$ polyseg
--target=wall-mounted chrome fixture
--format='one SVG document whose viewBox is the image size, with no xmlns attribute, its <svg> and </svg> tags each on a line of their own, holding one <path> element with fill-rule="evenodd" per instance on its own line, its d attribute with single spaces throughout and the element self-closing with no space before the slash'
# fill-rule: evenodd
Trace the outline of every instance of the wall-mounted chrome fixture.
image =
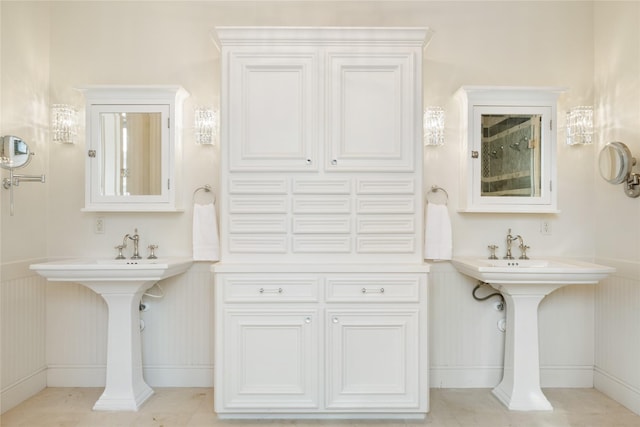
<svg viewBox="0 0 640 427">
<path fill-rule="evenodd" d="M 566 145 L 591 144 L 592 142 L 593 130 L 593 107 L 589 106 L 579 106 L 571 109 L 567 112 L 566 121 Z"/>
<path fill-rule="evenodd" d="M 207 107 L 199 107 L 195 109 L 194 116 L 194 126 L 195 140 L 197 144 L 208 145 L 215 144 L 218 134 L 218 112 L 211 108 Z"/>
<path fill-rule="evenodd" d="M 633 198 L 640 196 L 640 173 L 632 172 L 633 168 L 636 164 L 636 160 L 632 155 L 628 147 L 623 142 L 610 142 L 601 151 L 599 157 L 599 166 L 601 176 L 608 182 L 612 184 L 625 184 L 624 190 L 626 195 Z"/>
<path fill-rule="evenodd" d="M 0 138 L 0 167 L 9 171 L 9 178 L 2 179 L 3 189 L 10 189 L 10 215 L 13 216 L 14 212 L 14 205 L 13 188 L 18 186 L 22 182 L 45 182 L 45 175 L 29 175 L 15 174 L 14 169 L 20 168 L 25 166 L 30 162 L 31 158 L 35 153 L 31 152 L 27 144 L 21 138 L 14 136 L 4 136 Z"/>
<path fill-rule="evenodd" d="M 444 144 L 445 116 L 445 112 L 443 108 L 436 106 L 429 106 L 425 108 L 423 120 L 424 134 L 424 146 L 440 146 Z"/>
</svg>

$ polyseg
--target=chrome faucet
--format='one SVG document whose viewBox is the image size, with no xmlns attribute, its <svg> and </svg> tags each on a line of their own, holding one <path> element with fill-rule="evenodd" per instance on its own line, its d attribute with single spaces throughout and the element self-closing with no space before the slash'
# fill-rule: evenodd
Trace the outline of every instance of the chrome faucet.
<svg viewBox="0 0 640 427">
<path fill-rule="evenodd" d="M 137 228 L 133 230 L 135 234 L 132 236 L 128 233 L 124 235 L 122 244 L 115 247 L 118 251 L 118 256 L 117 254 L 116 259 L 126 259 L 121 250 L 126 249 L 128 240 L 133 240 L 134 244 L 133 253 L 131 259 L 137 260 L 143 258 L 139 254 L 139 243 L 140 237 Z"/>
<path fill-rule="evenodd" d="M 127 237 L 131 240 L 133 240 L 134 245 L 133 254 L 131 258 L 132 259 L 139 259 L 143 258 L 139 255 L 139 244 L 140 236 L 139 236 L 137 228 L 133 230 L 135 234 L 133 236 L 125 235 L 125 241 Z"/>
<path fill-rule="evenodd" d="M 508 228 L 508 234 L 506 237 L 507 252 L 504 258 L 510 260 L 514 259 L 511 252 L 511 246 L 512 242 L 519 239 L 522 241 L 522 237 L 520 235 L 514 236 L 512 236 L 512 230 Z"/>
</svg>

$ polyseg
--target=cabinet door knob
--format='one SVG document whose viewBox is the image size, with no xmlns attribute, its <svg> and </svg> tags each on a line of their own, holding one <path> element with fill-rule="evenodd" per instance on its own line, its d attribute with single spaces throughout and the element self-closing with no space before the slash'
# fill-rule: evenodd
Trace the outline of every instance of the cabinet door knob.
<svg viewBox="0 0 640 427">
<path fill-rule="evenodd" d="M 306 159 L 306 164 L 310 165 L 311 163 L 312 165 L 312 160 L 309 158 Z"/>
<path fill-rule="evenodd" d="M 331 164 L 335 166 L 336 164 L 337 166 L 338 161 L 337 163 L 337 159 L 333 159 L 331 162 Z"/>
<path fill-rule="evenodd" d="M 337 317 L 333 317 L 332 320 L 333 323 L 336 324 L 339 322 L 339 321 Z"/>
<path fill-rule="evenodd" d="M 311 323 L 311 319 L 310 317 L 306 317 L 304 320 L 306 324 L 307 324 Z"/>
</svg>

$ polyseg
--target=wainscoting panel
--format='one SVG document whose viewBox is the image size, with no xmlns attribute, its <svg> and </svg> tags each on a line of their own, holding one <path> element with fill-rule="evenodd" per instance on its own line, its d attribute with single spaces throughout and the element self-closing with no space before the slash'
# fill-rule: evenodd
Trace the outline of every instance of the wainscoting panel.
<svg viewBox="0 0 640 427">
<path fill-rule="evenodd" d="M 595 306 L 596 326 L 595 336 L 596 342 L 595 365 L 595 387 L 640 415 L 640 263 L 625 262 L 601 258 L 598 263 L 613 266 L 618 270 L 613 276 L 601 282 L 596 288 L 596 302 Z"/>
<path fill-rule="evenodd" d="M 28 270 L 28 262 L 2 264 L 2 276 L 0 292 L 1 362 L 1 412 L 4 412 L 40 390 L 46 387 L 45 332 L 45 280 Z"/>
<path fill-rule="evenodd" d="M 140 315 L 144 326 L 142 333 L 142 355 L 145 380 L 152 386 L 199 387 L 211 387 L 213 383 L 213 284 L 210 277 L 210 263 L 195 263 L 186 273 L 160 282 L 160 288 L 154 286 L 147 293 L 164 296 L 160 299 L 144 295 L 143 300 L 149 309 Z M 70 283 L 49 283 L 47 295 L 47 337 L 48 385 L 60 387 L 104 387 L 106 354 L 107 308 L 101 297 L 83 286 Z"/>
<path fill-rule="evenodd" d="M 505 317 L 505 312 L 496 310 L 495 305 L 499 300 L 497 296 L 485 301 L 476 301 L 472 296 L 476 281 L 458 273 L 448 262 L 432 263 L 429 279 L 429 302 L 431 387 L 442 388 L 485 388 L 497 386 L 502 377 L 504 342 L 504 333 L 498 329 L 498 321 Z M 568 286 L 547 296 L 541 303 L 539 310 L 540 357 L 541 367 L 541 383 L 543 387 L 593 387 L 594 326 L 593 303 L 594 286 Z M 481 297 L 495 292 L 491 287 L 483 286 L 476 294 Z"/>
</svg>

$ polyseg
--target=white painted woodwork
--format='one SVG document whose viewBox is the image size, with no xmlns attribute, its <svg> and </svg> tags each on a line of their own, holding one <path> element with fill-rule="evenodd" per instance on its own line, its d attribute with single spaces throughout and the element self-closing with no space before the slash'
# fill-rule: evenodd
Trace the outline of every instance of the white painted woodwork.
<svg viewBox="0 0 640 427">
<path fill-rule="evenodd" d="M 596 285 L 595 306 L 595 339 L 596 343 L 594 385 L 598 389 L 635 412 L 640 414 L 640 371 L 637 364 L 640 359 L 640 313 L 637 308 L 640 304 L 640 263 L 610 259 L 597 259 L 596 261 L 616 268 L 616 273 Z"/>
<path fill-rule="evenodd" d="M 287 194 L 288 188 L 288 182 L 286 178 L 267 178 L 263 177 L 259 178 L 244 177 L 242 178 L 233 178 L 229 180 L 229 194 Z"/>
<path fill-rule="evenodd" d="M 429 30 L 417 28 L 282 28 L 222 27 L 215 30 L 222 57 L 220 230 L 222 258 L 227 262 L 243 262 L 246 254 L 261 254 L 272 262 L 304 261 L 308 255 L 316 254 L 324 261 L 361 262 L 365 259 L 372 262 L 422 262 L 421 245 L 415 241 L 423 230 L 422 142 L 422 52 Z M 387 221 L 366 217 L 375 214 L 389 214 Z M 283 214 L 279 217 L 263 215 L 262 220 L 247 214 Z M 401 224 L 392 222 L 395 215 L 403 215 Z M 397 236 L 380 238 L 379 233 Z M 287 216 L 285 227 L 280 221 Z M 388 259 L 385 254 L 398 257 Z"/>
<path fill-rule="evenodd" d="M 415 91 L 414 83 L 420 76 L 414 76 L 414 61 L 419 58 L 414 49 L 398 47 L 370 47 L 363 49 L 344 47 L 340 49 L 331 47 L 327 49 L 326 59 L 327 67 L 327 107 L 328 115 L 326 124 L 329 154 L 325 167 L 329 170 L 392 171 L 412 171 L 414 166 L 413 153 L 415 111 L 415 98 L 420 96 Z"/>
<path fill-rule="evenodd" d="M 4 263 L 0 267 L 2 271 L 0 286 L 0 360 L 2 361 L 0 373 L 0 412 L 5 412 L 33 395 L 47 386 L 46 375 L 47 366 L 46 359 L 46 280 L 40 276 L 34 275 L 28 270 L 28 262 Z"/>
<path fill-rule="evenodd" d="M 229 145 L 229 170 L 313 171 L 317 169 L 318 112 L 320 107 L 318 101 L 318 51 L 312 48 L 292 49 L 287 47 L 256 50 L 231 51 L 225 58 L 228 62 L 229 73 L 227 98 L 235 100 L 228 107 L 228 139 L 234 142 Z"/>
<path fill-rule="evenodd" d="M 222 362 L 226 368 L 222 371 L 218 371 L 222 378 L 223 387 L 217 388 L 216 401 L 224 401 L 224 408 L 216 408 L 218 412 L 247 409 L 262 409 L 269 412 L 278 409 L 302 408 L 313 410 L 318 408 L 319 391 L 317 373 L 319 369 L 319 318 L 315 308 L 279 308 L 272 306 L 260 306 L 256 308 L 222 308 L 224 328 L 218 331 L 223 334 Z"/>
<path fill-rule="evenodd" d="M 427 359 L 426 274 L 420 247 L 423 214 L 422 175 L 422 51 L 427 29 L 315 28 L 224 28 L 215 30 L 222 53 L 222 120 L 221 159 L 221 245 L 224 262 L 213 267 L 216 286 L 216 410 L 221 417 L 304 416 L 370 417 L 372 413 L 399 418 L 424 417 L 429 408 Z"/>
<path fill-rule="evenodd" d="M 182 176 L 182 150 L 183 104 L 188 94 L 181 86 L 133 86 L 99 85 L 79 88 L 84 92 L 86 104 L 86 156 L 85 199 L 83 211 L 97 212 L 170 212 L 183 210 L 181 194 L 176 189 L 180 187 Z M 130 194 L 122 195 L 105 194 L 105 183 L 109 174 L 119 173 L 119 168 L 115 167 L 108 168 L 108 150 L 103 147 L 104 141 L 101 125 L 101 112 L 152 112 L 160 114 L 160 164 L 151 166 L 159 169 L 159 193 L 143 195 Z"/>
<path fill-rule="evenodd" d="M 418 334 L 420 317 L 418 308 L 408 308 L 392 310 L 384 308 L 364 308 L 360 305 L 350 305 L 334 309 L 328 309 L 326 315 L 328 327 L 327 332 L 327 408 L 335 410 L 359 408 L 363 410 L 376 410 L 412 409 L 417 411 L 421 409 L 420 376 L 420 340 L 415 339 Z"/>
<path fill-rule="evenodd" d="M 463 86 L 459 91 L 458 95 L 463 113 L 461 127 L 463 142 L 461 150 L 460 187 L 460 212 L 525 213 L 558 213 L 557 144 L 558 121 L 557 116 L 557 97 L 566 89 L 558 87 L 519 87 L 497 86 Z M 535 172 L 540 174 L 540 193 L 534 196 L 523 195 L 517 196 L 502 195 L 498 196 L 483 196 L 482 191 L 482 139 L 483 131 L 481 118 L 483 114 L 537 114 L 541 116 L 540 161 L 539 169 Z"/>
<path fill-rule="evenodd" d="M 427 266 L 416 264 L 390 266 L 313 264 L 306 265 L 266 264 L 217 264 L 212 267 L 215 279 L 216 344 L 215 409 L 221 418 L 316 416 L 367 416 L 372 413 L 399 418 L 423 417 L 429 408 L 427 362 Z"/>
</svg>

